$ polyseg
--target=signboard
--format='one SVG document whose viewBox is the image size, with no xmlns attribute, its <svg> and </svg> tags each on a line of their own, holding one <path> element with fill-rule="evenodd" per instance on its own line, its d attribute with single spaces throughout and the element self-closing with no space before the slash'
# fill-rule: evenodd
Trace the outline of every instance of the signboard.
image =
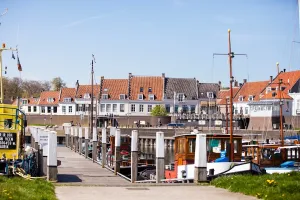
<svg viewBox="0 0 300 200">
<path fill-rule="evenodd" d="M 206 121 L 204 120 L 199 120 L 198 124 L 199 122 L 199 125 L 205 125 L 206 123 Z"/>
<path fill-rule="evenodd" d="M 10 133 L 0 132 L 0 149 L 4 149 L 15 150 L 17 147 L 17 134 L 15 133 Z"/>
<path fill-rule="evenodd" d="M 215 123 L 216 126 L 221 126 L 222 125 L 222 121 L 220 120 L 216 120 Z"/>
<path fill-rule="evenodd" d="M 48 132 L 41 130 L 39 130 L 38 133 L 39 143 L 43 149 L 43 156 L 48 156 Z"/>
</svg>

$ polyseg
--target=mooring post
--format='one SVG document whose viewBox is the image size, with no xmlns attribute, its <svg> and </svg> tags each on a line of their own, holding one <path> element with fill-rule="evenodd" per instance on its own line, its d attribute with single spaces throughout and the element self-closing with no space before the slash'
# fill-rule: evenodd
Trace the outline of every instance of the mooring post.
<svg viewBox="0 0 300 200">
<path fill-rule="evenodd" d="M 48 135 L 48 131 L 44 129 L 38 129 L 39 139 L 40 139 L 39 143 L 40 143 L 42 150 L 42 154 L 43 152 L 41 162 L 42 162 L 41 167 L 42 167 L 41 171 L 42 169 L 42 176 L 46 176 L 47 174 L 47 165 L 48 149 L 48 142 L 49 144 Z"/>
<path fill-rule="evenodd" d="M 70 131 L 69 127 L 65 127 L 65 143 L 66 147 L 69 147 L 69 131 Z"/>
<path fill-rule="evenodd" d="M 93 142 L 92 157 L 94 163 L 96 159 L 97 162 L 97 128 L 95 127 L 93 127 Z"/>
<path fill-rule="evenodd" d="M 30 128 L 31 136 L 31 147 L 34 148 L 35 142 L 34 137 L 35 133 L 37 130 L 37 128 L 36 127 L 32 127 Z"/>
<path fill-rule="evenodd" d="M 138 137 L 138 131 L 136 130 L 132 130 L 131 141 L 131 183 L 135 183 L 133 182 L 137 181 L 138 169 Z"/>
<path fill-rule="evenodd" d="M 43 169 L 43 147 L 40 143 L 39 145 L 39 149 L 38 158 L 38 172 L 39 176 L 44 176 Z"/>
<path fill-rule="evenodd" d="M 49 131 L 48 134 L 48 149 L 47 166 L 47 180 L 50 181 L 57 181 L 57 144 L 57 133 L 54 131 Z"/>
<path fill-rule="evenodd" d="M 121 140 L 121 136 L 120 129 L 116 129 L 115 134 L 115 155 L 114 162 L 115 160 L 114 167 L 114 172 L 116 176 L 119 171 L 120 173 L 120 150 Z"/>
<path fill-rule="evenodd" d="M 164 174 L 165 167 L 164 162 L 164 149 L 165 151 L 164 144 L 164 133 L 162 132 L 156 132 L 156 183 L 160 183 L 161 179 L 164 179 L 165 175 Z"/>
<path fill-rule="evenodd" d="M 85 127 L 85 158 L 88 158 L 89 151 L 88 147 L 89 141 L 89 136 L 88 138 L 89 134 L 89 127 Z"/>
<path fill-rule="evenodd" d="M 74 127 L 74 136 L 75 148 L 75 152 L 78 152 L 78 127 Z"/>
<path fill-rule="evenodd" d="M 78 143 L 79 147 L 79 151 L 78 152 L 80 156 L 82 153 L 82 144 L 83 132 L 82 127 L 79 127 L 79 143 L 78 141 L 79 145 Z"/>
<path fill-rule="evenodd" d="M 71 143 L 70 141 L 71 145 L 70 149 L 71 148 L 72 151 L 74 147 L 73 146 L 74 142 L 73 138 L 74 140 L 74 127 L 71 127 L 71 135 L 70 139 Z"/>
<path fill-rule="evenodd" d="M 206 139 L 206 134 L 197 134 L 196 137 L 196 145 L 195 158 L 194 179 L 194 183 L 204 182 L 207 181 L 207 158 Z"/>
<path fill-rule="evenodd" d="M 106 141 L 107 143 L 106 138 L 107 140 L 106 132 L 106 128 L 102 128 L 102 149 L 101 153 L 102 157 L 102 168 L 104 168 L 106 164 L 106 154 L 107 148 Z"/>
</svg>

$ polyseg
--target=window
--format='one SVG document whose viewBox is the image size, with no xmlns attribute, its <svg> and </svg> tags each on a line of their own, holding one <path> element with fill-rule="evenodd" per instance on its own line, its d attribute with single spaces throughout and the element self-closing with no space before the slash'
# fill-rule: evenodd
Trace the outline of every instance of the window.
<svg viewBox="0 0 300 200">
<path fill-rule="evenodd" d="M 148 105 L 148 112 L 152 112 L 152 105 Z"/>
<path fill-rule="evenodd" d="M 234 114 L 238 114 L 238 110 L 236 108 L 234 111 Z"/>
<path fill-rule="evenodd" d="M 267 87 L 266 90 L 266 94 L 271 91 L 271 87 Z"/>
<path fill-rule="evenodd" d="M 183 113 L 187 113 L 188 111 L 189 110 L 187 105 L 183 105 L 182 108 Z"/>
<path fill-rule="evenodd" d="M 104 92 L 107 92 L 109 90 L 106 88 L 104 88 Z"/>
<path fill-rule="evenodd" d="M 180 93 L 179 95 L 178 93 L 178 101 L 180 102 L 184 101 L 184 94 Z"/>
<path fill-rule="evenodd" d="M 125 98 L 125 94 L 120 94 L 120 100 L 124 100 Z"/>
<path fill-rule="evenodd" d="M 62 106 L 62 112 L 65 113 L 66 113 L 66 106 Z"/>
<path fill-rule="evenodd" d="M 139 112 L 143 112 L 144 110 L 144 105 L 141 105 L 140 103 L 139 108 Z"/>
<path fill-rule="evenodd" d="M 105 112 L 105 104 L 101 104 L 100 107 L 100 112 Z"/>
<path fill-rule="evenodd" d="M 108 94 L 102 94 L 102 99 L 108 99 Z"/>
<path fill-rule="evenodd" d="M 195 105 L 191 105 L 190 110 L 191 108 L 191 113 L 194 114 L 195 112 L 196 105 L 195 107 Z"/>
<path fill-rule="evenodd" d="M 125 104 L 120 104 L 120 112 L 125 112 Z"/>
<path fill-rule="evenodd" d="M 243 96 L 239 96 L 239 101 L 243 101 Z"/>
<path fill-rule="evenodd" d="M 138 94 L 138 100 L 143 100 L 143 94 Z"/>
<path fill-rule="evenodd" d="M 168 104 L 166 104 L 165 107 L 167 113 L 170 113 L 170 105 Z"/>
<path fill-rule="evenodd" d="M 143 90 L 143 87 L 140 87 L 140 91 L 142 94 Z"/>
<path fill-rule="evenodd" d="M 297 102 L 297 109 L 300 109 L 300 99 L 298 99 Z"/>
<path fill-rule="evenodd" d="M 195 145 L 196 139 L 188 139 L 189 149 L 188 153 L 189 152 L 190 153 L 194 153 L 195 151 Z"/>
<path fill-rule="evenodd" d="M 47 99 L 47 102 L 52 103 L 50 102 L 54 102 L 54 98 L 51 97 Z"/>
<path fill-rule="evenodd" d="M 33 106 L 33 112 L 37 112 L 37 107 L 35 106 Z"/>
<path fill-rule="evenodd" d="M 284 91 L 286 87 L 282 86 L 281 87 L 281 91 Z"/>
<path fill-rule="evenodd" d="M 69 106 L 68 110 L 70 114 L 71 112 L 72 114 L 72 106 Z"/>
<path fill-rule="evenodd" d="M 117 104 L 113 104 L 113 112 L 117 112 Z"/>
<path fill-rule="evenodd" d="M 154 94 L 150 94 L 149 96 L 149 100 L 154 100 Z"/>
<path fill-rule="evenodd" d="M 226 100 L 227 104 L 231 103 L 230 102 L 230 97 L 228 96 L 227 95 Z"/>
<path fill-rule="evenodd" d="M 57 113 L 57 107 L 55 107 L 57 106 L 53 107 L 53 113 Z"/>
<path fill-rule="evenodd" d="M 178 107 L 179 109 L 178 105 L 175 105 L 175 113 L 178 113 Z"/>
<path fill-rule="evenodd" d="M 28 112 L 31 112 L 31 106 L 28 106 Z"/>
<path fill-rule="evenodd" d="M 89 93 L 85 93 L 84 95 L 84 99 L 86 99 L 90 98 L 90 94 Z"/>
<path fill-rule="evenodd" d="M 249 101 L 253 101 L 253 95 L 249 95 L 248 101 L 249 99 Z"/>
<path fill-rule="evenodd" d="M 249 113 L 249 108 L 247 107 L 245 107 L 245 115 L 248 115 Z"/>
<path fill-rule="evenodd" d="M 131 104 L 131 112 L 135 112 L 135 104 Z"/>
<path fill-rule="evenodd" d="M 75 107 L 76 112 L 80 111 L 79 107 L 80 109 L 80 107 L 77 103 Z"/>
<path fill-rule="evenodd" d="M 150 86 L 148 89 L 149 94 L 150 93 L 152 92 L 152 88 Z"/>
<path fill-rule="evenodd" d="M 207 92 L 207 97 L 210 99 L 214 98 L 213 92 Z"/>
<path fill-rule="evenodd" d="M 106 104 L 106 112 L 111 112 L 111 104 Z"/>
<path fill-rule="evenodd" d="M 208 151 L 211 152 L 216 153 L 220 153 L 221 151 L 221 140 L 219 139 L 209 139 L 208 144 Z"/>
<path fill-rule="evenodd" d="M 50 113 L 51 113 L 51 107 L 47 107 L 47 112 Z"/>
<path fill-rule="evenodd" d="M 45 113 L 45 107 L 43 105 L 41 108 L 41 112 L 44 113 Z"/>
<path fill-rule="evenodd" d="M 25 105 L 27 104 L 28 100 L 22 100 L 22 104 Z"/>
<path fill-rule="evenodd" d="M 286 105 L 286 112 L 289 112 L 289 102 L 287 100 Z"/>
<path fill-rule="evenodd" d="M 71 98 L 64 98 L 63 102 L 71 102 Z"/>
</svg>

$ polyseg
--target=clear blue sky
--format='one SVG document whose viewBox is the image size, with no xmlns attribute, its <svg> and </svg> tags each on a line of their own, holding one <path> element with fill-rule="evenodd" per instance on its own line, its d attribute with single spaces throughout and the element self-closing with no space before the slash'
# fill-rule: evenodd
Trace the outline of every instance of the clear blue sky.
<svg viewBox="0 0 300 200">
<path fill-rule="evenodd" d="M 227 34 L 228 27 L 232 30 L 232 50 L 236 53 L 247 53 L 249 58 L 237 57 L 233 60 L 233 66 L 234 76 L 240 81 L 249 76 L 250 80 L 268 80 L 270 75 L 276 75 L 276 62 L 280 62 L 281 68 L 297 70 L 300 66 L 300 44 L 291 45 L 293 40 L 299 40 L 299 25 L 297 6 L 297 0 L 170 0 L 60 0 L 43 1 L 33 0 L 0 0 L 0 11 L 9 8 L 8 13 L 0 19 L 2 23 L 0 27 L 0 42 L 4 42 L 9 46 L 19 45 L 19 55 L 23 70 L 21 77 L 26 79 L 49 80 L 58 75 L 67 82 L 68 86 L 74 86 L 77 78 L 82 85 L 90 82 L 90 71 L 91 53 L 96 55 L 95 75 L 98 83 L 101 75 L 110 78 L 127 78 L 129 72 L 138 75 L 159 75 L 163 72 L 170 77 L 195 77 L 202 82 L 216 82 L 220 80 L 227 84 L 229 80 L 229 70 L 226 57 L 216 57 L 213 62 L 212 53 L 228 53 Z M 16 66 L 16 61 L 11 60 L 11 53 L 5 52 L 3 59 L 4 64 L 9 68 L 8 77 L 20 76 Z"/>
</svg>

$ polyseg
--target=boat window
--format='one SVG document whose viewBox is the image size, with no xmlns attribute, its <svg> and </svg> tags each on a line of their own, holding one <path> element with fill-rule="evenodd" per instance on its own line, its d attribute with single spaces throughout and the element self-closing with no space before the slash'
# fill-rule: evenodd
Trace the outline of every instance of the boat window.
<svg viewBox="0 0 300 200">
<path fill-rule="evenodd" d="M 179 153 L 184 153 L 184 141 L 185 140 L 182 139 L 178 140 L 178 144 L 177 151 Z"/>
<path fill-rule="evenodd" d="M 208 151 L 211 152 L 216 153 L 220 153 L 221 151 L 221 140 L 219 139 L 209 139 L 208 147 Z"/>
<path fill-rule="evenodd" d="M 238 151 L 238 141 L 236 140 L 234 140 L 234 153 L 237 153 Z"/>
<path fill-rule="evenodd" d="M 196 139 L 189 139 L 188 142 L 189 140 L 188 144 L 189 142 L 189 153 L 194 153 L 195 151 L 195 145 Z"/>
</svg>

